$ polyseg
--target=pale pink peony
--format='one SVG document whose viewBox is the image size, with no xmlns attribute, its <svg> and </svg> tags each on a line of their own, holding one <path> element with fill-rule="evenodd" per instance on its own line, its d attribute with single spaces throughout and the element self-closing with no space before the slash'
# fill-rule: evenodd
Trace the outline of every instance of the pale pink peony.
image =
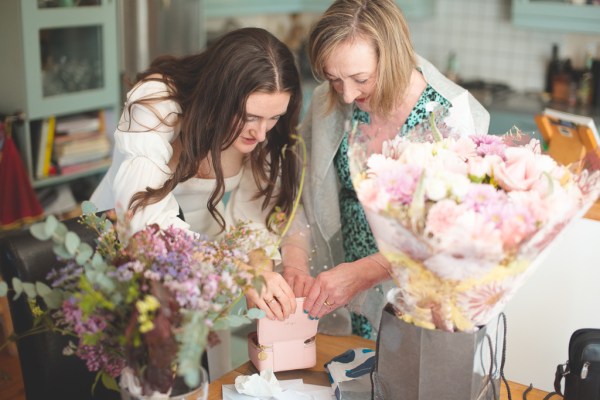
<svg viewBox="0 0 600 400">
<path fill-rule="evenodd" d="M 426 225 L 426 234 L 430 234 L 435 236 L 442 235 L 450 229 L 458 218 L 464 211 L 464 207 L 463 207 L 452 200 L 443 200 L 436 203 L 431 207 L 427 216 Z"/>
</svg>

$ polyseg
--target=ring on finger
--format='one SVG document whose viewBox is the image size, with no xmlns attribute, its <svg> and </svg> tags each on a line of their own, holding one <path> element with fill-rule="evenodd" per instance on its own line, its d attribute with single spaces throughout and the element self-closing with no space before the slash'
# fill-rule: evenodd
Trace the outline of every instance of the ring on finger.
<svg viewBox="0 0 600 400">
<path fill-rule="evenodd" d="M 330 308 L 334 306 L 335 303 L 329 303 L 326 299 L 323 304 L 328 307 L 330 307 Z"/>
<path fill-rule="evenodd" d="M 264 301 L 267 303 L 265 304 L 269 304 L 277 300 L 274 298 L 272 298 L 269 300 Z"/>
</svg>

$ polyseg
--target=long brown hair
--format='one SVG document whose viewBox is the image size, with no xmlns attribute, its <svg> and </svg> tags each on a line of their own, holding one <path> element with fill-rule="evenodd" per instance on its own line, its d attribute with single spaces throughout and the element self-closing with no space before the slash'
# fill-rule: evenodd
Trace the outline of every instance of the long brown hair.
<svg viewBox="0 0 600 400">
<path fill-rule="evenodd" d="M 170 126 L 180 125 L 181 152 L 177 166 L 171 177 L 159 188 L 147 188 L 132 197 L 130 207 L 134 213 L 140 208 L 158 202 L 174 189 L 178 183 L 186 181 L 196 175 L 201 161 L 209 157 L 215 173 L 217 184 L 207 204 L 208 209 L 223 230 L 225 226 L 224 218 L 216 209 L 224 194 L 224 177 L 221 165 L 221 151 L 232 145 L 241 132 L 246 118 L 246 103 L 249 96 L 256 92 L 268 93 L 287 92 L 291 94 L 287 110 L 270 131 L 266 141 L 250 153 L 250 163 L 258 189 L 256 197 L 264 196 L 263 210 L 273 203 L 289 216 L 297 193 L 299 161 L 295 154 L 294 130 L 297 126 L 302 102 L 299 75 L 294 57 L 288 47 L 267 31 L 259 28 L 243 28 L 225 34 L 200 54 L 182 57 L 163 56 L 155 59 L 148 69 L 137 76 L 138 80 L 156 80 L 164 82 L 169 88 L 169 93 L 142 99 L 128 106 L 130 112 L 133 105 L 141 103 L 150 109 L 153 101 L 171 99 L 181 106 L 181 114 L 175 119 L 163 116 L 160 120 Z M 277 191 L 276 182 L 280 177 L 280 187 Z"/>
<path fill-rule="evenodd" d="M 313 27 L 309 36 L 308 47 L 309 57 L 314 74 L 319 80 L 325 80 L 324 66 L 333 52 L 338 46 L 359 38 L 365 39 L 371 43 L 377 55 L 377 74 L 375 91 L 371 103 L 372 109 L 386 115 L 392 111 L 408 87 L 412 71 L 416 68 L 416 56 L 411 42 L 408 25 L 400 9 L 393 0 L 337 0 L 326 10 Z M 341 99 L 330 84 L 328 112 L 332 110 Z"/>
</svg>

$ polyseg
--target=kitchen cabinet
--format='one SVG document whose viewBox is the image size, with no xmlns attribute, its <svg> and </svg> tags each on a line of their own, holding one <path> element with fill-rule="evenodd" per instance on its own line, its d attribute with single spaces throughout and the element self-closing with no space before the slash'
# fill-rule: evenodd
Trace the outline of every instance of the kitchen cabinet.
<svg viewBox="0 0 600 400">
<path fill-rule="evenodd" d="M 332 0 L 287 0 L 283 1 L 277 0 L 205 0 L 205 14 L 207 18 L 233 17 L 237 16 L 258 15 L 284 13 L 312 12 L 321 13 L 332 3 Z M 407 18 L 421 18 L 433 15 L 434 4 L 434 0 L 396 0 L 396 2 L 402 10 Z"/>
<path fill-rule="evenodd" d="M 238 16 L 243 16 L 267 14 L 290 13 L 300 12 L 305 1 L 301 0 L 287 0 L 283 1 L 265 0 L 205 0 L 205 14 L 207 18 L 233 17 Z M 327 1 L 320 1 L 319 3 L 323 3 L 323 10 L 329 2 Z M 318 3 L 316 0 L 309 3 Z"/>
<path fill-rule="evenodd" d="M 407 19 L 420 19 L 432 16 L 434 15 L 434 0 L 396 0 L 396 2 L 401 9 Z"/>
<path fill-rule="evenodd" d="M 108 120 L 119 114 L 120 108 L 116 0 L 89 0 L 82 5 L 72 0 L 35 1 L 31 0 L 3 0 L 0 4 L 0 51 L 3 61 L 0 65 L 0 85 L 2 93 L 0 97 L 0 113 L 7 115 L 17 113 L 23 114 L 23 124 L 16 133 L 22 156 L 34 188 L 58 184 L 89 175 L 106 171 L 107 166 L 83 170 L 71 175 L 60 175 L 47 178 L 36 178 L 34 171 L 37 156 L 33 154 L 36 139 L 34 130 L 40 123 L 53 117 L 59 118 L 81 113 L 103 111 L 107 126 L 114 126 L 114 121 Z"/>
<path fill-rule="evenodd" d="M 600 34 L 600 6 L 596 5 L 576 5 L 562 1 L 542 0 L 512 0 L 512 23 L 516 26 L 529 28 L 555 30 L 556 31 L 596 34 Z"/>
</svg>

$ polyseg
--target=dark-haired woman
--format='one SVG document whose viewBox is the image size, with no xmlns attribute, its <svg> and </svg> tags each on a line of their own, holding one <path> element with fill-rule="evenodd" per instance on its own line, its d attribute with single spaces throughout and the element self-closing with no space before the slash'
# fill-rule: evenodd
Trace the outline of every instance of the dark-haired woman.
<svg viewBox="0 0 600 400">
<path fill-rule="evenodd" d="M 244 28 L 224 35 L 202 53 L 180 58 L 165 56 L 157 58 L 147 70 L 138 75 L 138 81 L 128 93 L 124 109 L 114 136 L 115 146 L 112 165 L 90 200 L 101 209 L 115 208 L 121 212 L 129 212 L 133 232 L 153 223 L 190 229 L 214 238 L 239 219 L 267 227 L 269 216 L 276 206 L 289 215 L 297 192 L 298 158 L 294 154 L 294 129 L 297 125 L 301 103 L 300 79 L 291 51 L 268 31 L 257 28 Z M 295 295 L 280 274 L 268 270 L 264 274 L 267 284 L 261 294 L 250 293 L 247 300 L 267 312 L 267 317 L 283 319 L 296 310 Z M 186 219 L 180 218 L 180 207 Z"/>
</svg>

